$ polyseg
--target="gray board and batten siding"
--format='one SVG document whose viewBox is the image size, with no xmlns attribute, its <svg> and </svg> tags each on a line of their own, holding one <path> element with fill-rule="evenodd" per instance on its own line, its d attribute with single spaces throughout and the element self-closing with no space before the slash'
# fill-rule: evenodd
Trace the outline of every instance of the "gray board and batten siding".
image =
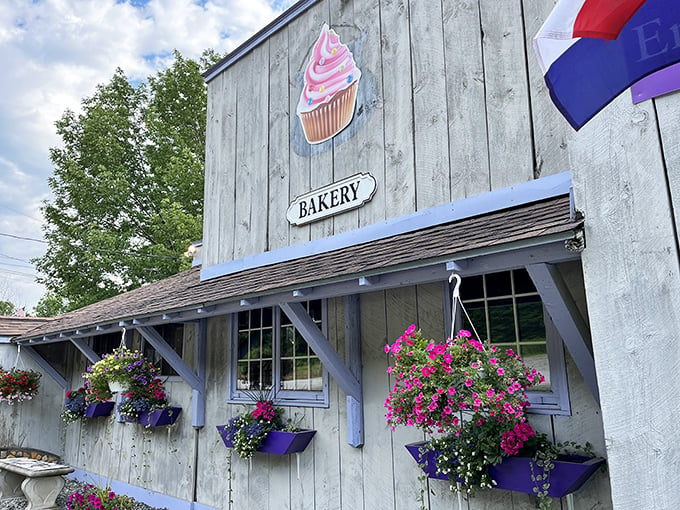
<svg viewBox="0 0 680 510">
<path fill-rule="evenodd" d="M 680 405 L 673 396 L 680 383 L 679 321 L 674 304 L 679 302 L 677 212 L 680 202 L 679 98 L 676 94 L 634 105 L 626 91 L 576 134 L 550 102 L 530 41 L 555 4 L 549 0 L 438 1 L 425 0 L 310 0 L 297 3 L 279 26 L 260 33 L 258 44 L 248 45 L 209 77 L 203 262 L 206 269 L 241 258 L 340 234 L 469 197 L 571 170 L 576 208 L 584 214 L 585 250 L 556 266 L 574 305 L 589 323 L 600 400 L 599 406 L 568 351 L 566 357 L 571 416 L 533 415 L 532 424 L 558 441 L 591 441 L 596 454 L 608 457 L 608 472 L 596 474 L 574 497 L 574 508 L 675 509 L 680 498 L 676 431 Z M 171 430 L 145 430 L 136 425 L 99 421 L 60 426 L 63 388 L 46 377 L 43 396 L 0 413 L 2 438 L 23 445 L 63 453 L 64 461 L 81 470 L 175 497 L 197 508 L 278 510 L 377 509 L 409 510 L 418 507 L 419 470 L 402 445 L 422 439 L 419 431 L 403 428 L 392 432 L 385 425 L 383 403 L 391 384 L 384 347 L 414 321 L 430 337 L 446 335 L 447 298 L 442 279 L 363 290 L 359 297 L 364 409 L 364 447 L 349 446 L 346 396 L 331 377 L 328 407 L 290 407 L 286 413 L 301 415 L 303 427 L 317 429 L 313 442 L 298 458 L 257 455 L 250 464 L 223 447 L 215 428 L 244 409 L 227 403 L 231 317 L 226 309 L 207 318 L 192 316 L 185 330 L 184 361 L 192 368 L 197 323 L 207 330 L 205 428 L 193 428 L 192 387 L 175 377 L 167 382 L 171 402 L 184 410 Z M 295 110 L 305 64 L 323 23 L 328 21 L 354 53 L 363 75 L 355 118 L 344 133 L 318 146 L 306 146 Z M 220 297 L 208 292 L 231 282 L 230 296 L 249 291 L 233 287 L 249 274 L 266 287 L 266 268 L 199 282 L 198 267 L 187 272 L 54 321 L 52 332 L 59 336 L 59 325 L 82 320 L 83 330 L 106 321 L 117 324 L 116 309 L 135 319 L 142 303 L 155 318 L 163 316 L 158 303 L 196 304 L 205 294 L 219 310 Z M 360 171 L 373 174 L 379 186 L 372 200 L 361 208 L 302 227 L 290 226 L 284 216 L 289 203 L 302 194 Z M 486 490 L 461 504 L 466 509 L 533 509 L 535 500 L 528 495 Z M 329 297 L 327 338 L 341 358 L 345 356 L 346 314 L 344 297 Z M 430 510 L 458 508 L 458 500 L 444 481 L 426 481 L 425 505 Z M 76 388 L 88 360 L 67 340 L 63 344 L 67 379 Z M 17 352 L 4 344 L 0 362 L 10 367 Z M 172 291 L 179 281 L 186 285 L 186 300 Z M 271 288 L 262 294 L 280 299 L 284 291 Z M 31 427 L 36 414 L 44 417 L 40 427 Z M 289 261 L 276 267 L 296 267 L 301 261 Z M 553 509 L 567 507 L 565 501 L 554 501 Z M 362 248 L 348 248 L 347 254 L 361 254 Z"/>
<path fill-rule="evenodd" d="M 207 75 L 209 100 L 203 269 L 241 258 L 331 236 L 468 197 L 572 169 L 568 145 L 546 140 L 537 141 L 536 114 L 547 116 L 554 127 L 546 135 L 569 139 L 572 135 L 546 96 L 530 46 L 530 38 L 552 7 L 541 2 L 497 1 L 465 2 L 325 0 L 304 3 L 307 8 L 235 54 Z M 313 457 L 301 456 L 316 467 L 311 480 L 305 477 L 306 461 L 300 478 L 281 468 L 278 458 L 270 460 L 269 473 L 243 472 L 244 465 L 233 464 L 238 477 L 236 500 L 249 508 L 278 508 L 269 498 L 284 485 L 293 508 L 414 508 L 419 486 L 413 463 L 402 445 L 422 437 L 414 430 L 389 431 L 384 422 L 382 403 L 389 388 L 382 345 L 400 334 L 410 320 L 437 337 L 443 334 L 444 315 L 441 286 L 426 285 L 365 294 L 361 296 L 365 445 L 359 452 L 346 445 L 345 396 L 331 380 L 331 408 L 307 410 L 314 428 L 325 427 L 312 441 Z M 334 139 L 315 146 L 306 144 L 295 109 L 302 86 L 301 77 L 324 21 L 329 23 L 352 52 L 362 72 L 355 117 L 347 129 Z M 290 226 L 285 219 L 286 208 L 297 196 L 361 171 L 372 174 L 379 184 L 375 197 L 361 208 L 305 226 Z M 605 455 L 601 418 L 597 405 L 569 357 L 568 368 L 573 418 L 536 416 L 533 423 L 559 440 L 591 441 L 599 454 Z M 464 503 L 465 508 L 532 508 L 530 496 L 500 492 L 485 493 Z M 579 507 L 611 507 L 607 475 L 600 475 L 574 497 Z M 428 493 L 428 509 L 450 508 L 457 500 L 443 483 L 432 481 Z M 342 338 L 331 331 L 331 342 L 342 351 Z M 584 310 L 583 290 L 577 282 L 575 291 Z M 342 335 L 341 315 L 335 317 L 338 335 Z M 298 501 L 299 490 L 309 499 Z"/>
<path fill-rule="evenodd" d="M 667 474 L 678 471 L 673 419 L 680 411 L 677 399 L 667 400 L 668 388 L 680 388 L 680 351 L 675 348 L 680 324 L 674 305 L 679 296 L 677 223 L 680 197 L 680 155 L 676 125 L 679 97 L 675 94 L 634 105 L 627 90 L 577 133 L 572 130 L 551 103 L 530 42 L 556 3 L 542 0 L 493 0 L 433 2 L 426 0 L 325 0 L 304 3 L 305 10 L 216 72 L 209 80 L 209 139 L 220 144 L 208 148 L 206 183 L 206 200 L 203 263 L 208 267 L 243 256 L 315 239 L 476 194 L 568 170 L 573 171 L 575 204 L 585 215 L 586 247 L 582 255 L 586 299 L 601 400 L 601 412 L 580 393 L 579 385 L 569 381 L 574 413 L 586 422 L 553 417 L 551 426 L 559 439 L 570 439 L 604 427 L 613 493 L 594 496 L 601 508 L 673 508 L 680 497 L 680 485 L 669 482 Z M 299 79 L 323 22 L 329 22 L 355 53 L 357 64 L 371 79 L 360 89 L 353 134 L 300 151 L 302 133 L 293 107 L 300 91 Z M 353 172 L 369 172 L 376 176 L 380 192 L 363 208 L 306 227 L 289 226 L 283 219 L 286 206 L 297 196 Z M 249 76 L 266 78 L 245 88 L 260 93 L 267 82 L 271 109 L 240 106 L 256 99 L 237 96 Z M 256 124 L 260 139 L 246 141 L 266 153 L 250 159 L 235 137 L 246 129 L 243 125 Z M 249 188 L 247 197 L 235 196 L 256 172 L 258 186 Z M 253 213 L 269 219 L 263 230 L 253 228 Z M 285 110 L 285 90 L 291 108 Z"/>
</svg>

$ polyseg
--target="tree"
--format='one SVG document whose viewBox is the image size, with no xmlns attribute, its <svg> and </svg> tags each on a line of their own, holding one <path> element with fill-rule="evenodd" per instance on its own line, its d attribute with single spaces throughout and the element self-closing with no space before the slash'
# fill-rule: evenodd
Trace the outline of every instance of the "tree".
<svg viewBox="0 0 680 510">
<path fill-rule="evenodd" d="M 8 301 L 0 301 L 0 316 L 10 316 L 14 315 L 16 308 L 15 306 L 12 302 Z"/>
<path fill-rule="evenodd" d="M 37 303 L 33 310 L 33 314 L 37 317 L 54 317 L 63 313 L 66 311 L 66 306 L 62 298 L 52 293 L 48 292 Z"/>
<path fill-rule="evenodd" d="M 93 96 L 82 100 L 80 114 L 67 110 L 55 125 L 64 145 L 50 150 L 54 173 L 48 181 L 55 199 L 44 202 L 42 210 L 46 220 L 44 234 L 49 245 L 45 255 L 35 260 L 37 269 L 44 275 L 41 279 L 51 296 L 64 302 L 67 310 L 75 309 L 174 274 L 190 266 L 190 261 L 183 254 L 190 243 L 201 238 L 207 93 L 200 69 L 216 61 L 218 55 L 208 50 L 199 62 L 183 58 L 177 51 L 170 67 L 136 86 L 130 83 L 121 69 L 117 70 L 109 83 L 98 86 Z"/>
</svg>

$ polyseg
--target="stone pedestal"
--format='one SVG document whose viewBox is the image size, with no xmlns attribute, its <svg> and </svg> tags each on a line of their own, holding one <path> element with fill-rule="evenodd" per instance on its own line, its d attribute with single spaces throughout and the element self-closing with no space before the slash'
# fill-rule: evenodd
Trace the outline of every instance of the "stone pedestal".
<svg viewBox="0 0 680 510">
<path fill-rule="evenodd" d="M 0 498 L 15 497 L 20 496 L 19 489 L 29 502 L 26 510 L 59 510 L 55 503 L 58 496 L 65 483 L 62 475 L 75 471 L 71 467 L 64 465 L 24 458 L 11 458 L 7 459 L 0 459 Z"/>
</svg>

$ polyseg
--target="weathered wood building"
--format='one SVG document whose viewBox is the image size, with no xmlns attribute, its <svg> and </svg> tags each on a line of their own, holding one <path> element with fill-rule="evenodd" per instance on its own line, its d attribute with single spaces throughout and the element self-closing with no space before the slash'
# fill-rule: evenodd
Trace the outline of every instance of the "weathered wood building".
<svg viewBox="0 0 680 510">
<path fill-rule="evenodd" d="M 123 327 L 129 343 L 166 360 L 170 399 L 184 410 L 176 426 L 166 432 L 111 421 L 71 425 L 64 433 L 60 453 L 82 475 L 154 491 L 147 496 L 174 509 L 414 509 L 420 489 L 419 470 L 402 445 L 422 438 L 416 430 L 388 430 L 382 405 L 390 386 L 384 347 L 414 322 L 431 337 L 446 337 L 451 317 L 449 275 L 454 271 L 463 276 L 463 298 L 479 328 L 495 343 L 512 346 L 549 375 L 549 385 L 532 394 L 532 424 L 558 441 L 589 441 L 609 465 L 574 495 L 574 508 L 671 509 L 678 500 L 678 450 L 674 436 L 679 407 L 672 390 L 680 386 L 679 319 L 673 305 L 680 297 L 676 203 L 679 198 L 680 153 L 675 126 L 679 96 L 671 95 L 634 105 L 625 92 L 577 133 L 572 130 L 551 103 L 531 48 L 531 39 L 555 4 L 543 1 L 301 0 L 206 74 L 209 98 L 204 233 L 199 265 L 180 275 L 68 314 L 18 338 L 45 371 L 65 352 L 67 358 L 52 375 L 63 387 L 77 387 L 86 364 L 120 343 Z M 277 401 L 318 433 L 300 457 L 256 456 L 249 464 L 223 447 L 215 428 L 240 411 L 244 388 L 261 383 L 274 385 Z M 306 69 L 325 23 L 350 50 L 357 72 L 347 78 L 357 97 L 350 124 L 327 140 L 311 143 L 300 96 L 308 85 Z M 533 497 L 504 491 L 488 491 L 464 502 L 464 508 L 533 509 Z M 432 510 L 459 504 L 445 482 L 429 481 L 425 504 Z M 58 418 L 63 401 L 56 399 L 38 409 L 33 402 L 17 412 Z M 28 428 L 17 441 L 54 451 L 37 430 Z M 527 327 L 541 330 L 540 338 L 523 336 Z M 26 419 L 2 413 L 2 421 Z M 371 188 L 360 200 L 359 185 Z"/>
</svg>

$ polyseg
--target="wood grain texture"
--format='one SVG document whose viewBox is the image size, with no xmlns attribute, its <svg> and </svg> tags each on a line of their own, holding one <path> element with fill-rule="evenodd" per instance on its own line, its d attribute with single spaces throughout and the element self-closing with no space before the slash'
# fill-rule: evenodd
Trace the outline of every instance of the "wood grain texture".
<svg viewBox="0 0 680 510">
<path fill-rule="evenodd" d="M 416 182 L 416 206 L 419 210 L 450 201 L 450 187 L 448 146 L 448 113 L 446 101 L 447 91 L 443 32 L 441 3 L 428 0 L 410 0 L 411 38 L 412 52 L 411 56 L 413 88 Z"/>
<path fill-rule="evenodd" d="M 616 99 L 585 126 L 574 140 L 575 192 L 578 207 L 584 211 L 588 220 L 586 234 L 588 245 L 582 256 L 594 352 L 602 405 L 602 411 L 614 508 L 671 508 L 679 495 L 677 485 L 669 481 L 663 473 L 678 471 L 679 461 L 670 442 L 677 427 L 678 404 L 665 398 L 668 389 L 680 385 L 680 355 L 674 347 L 677 337 L 678 314 L 674 305 L 680 297 L 677 244 L 659 138 L 650 101 L 633 106 L 625 94 Z M 665 376 L 660 379 L 647 377 L 650 370 Z M 646 466 L 642 470 L 631 466 Z"/>
<path fill-rule="evenodd" d="M 481 122 L 486 116 L 484 55 L 482 49 L 482 35 L 479 29 L 480 23 L 479 3 L 466 0 L 459 0 L 450 2 L 443 2 L 443 28 L 444 32 L 449 144 L 451 199 L 454 200 L 491 190 L 489 170 L 489 156 L 490 152 L 486 122 Z M 461 50 L 460 40 L 466 41 L 464 51 Z"/>
<path fill-rule="evenodd" d="M 265 250 L 269 201 L 268 192 L 268 138 L 269 56 L 269 44 L 265 43 L 252 51 L 250 58 L 242 61 L 243 66 L 238 84 L 237 98 L 236 151 L 236 179 L 234 207 L 235 213 L 234 237 L 239 240 L 234 247 L 234 257 L 238 258 Z"/>
<path fill-rule="evenodd" d="M 382 66 L 381 70 L 383 99 L 385 176 L 384 180 L 386 217 L 396 217 L 415 211 L 415 173 L 413 119 L 413 89 L 411 73 L 406 71 L 411 69 L 411 48 L 409 0 L 382 0 L 380 6 Z"/>
<path fill-rule="evenodd" d="M 267 150 L 268 154 L 268 196 L 267 249 L 272 250 L 289 245 L 289 226 L 285 212 L 292 198 L 289 194 L 290 190 L 289 176 L 290 148 L 290 128 L 291 116 L 296 114 L 290 110 L 289 61 L 289 30 L 286 28 L 274 35 L 270 41 L 269 66 L 269 142 Z"/>
<path fill-rule="evenodd" d="M 526 71 L 526 52 L 522 13 L 520 0 L 511 0 L 500 2 L 493 0 L 480 0 L 481 28 L 484 34 L 483 42 L 487 121 L 490 152 L 491 189 L 496 189 L 533 179 L 533 161 L 528 94 L 528 79 Z"/>
</svg>

